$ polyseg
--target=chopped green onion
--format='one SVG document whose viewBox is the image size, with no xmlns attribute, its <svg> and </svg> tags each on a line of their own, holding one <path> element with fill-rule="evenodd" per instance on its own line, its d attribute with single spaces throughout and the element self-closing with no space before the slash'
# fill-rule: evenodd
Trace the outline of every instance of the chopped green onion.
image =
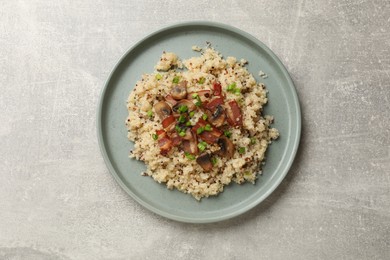
<svg viewBox="0 0 390 260">
<path fill-rule="evenodd" d="M 194 104 L 197 106 L 201 106 L 202 104 L 201 99 L 197 93 L 195 97 L 194 95 L 193 98 L 194 98 L 198 101 Z"/>
<path fill-rule="evenodd" d="M 205 128 L 203 127 L 199 127 L 197 130 L 197 134 L 200 134 L 204 132 Z"/>
<path fill-rule="evenodd" d="M 199 84 L 204 84 L 205 82 L 205 78 L 203 77 L 201 77 L 198 81 Z"/>
<path fill-rule="evenodd" d="M 190 118 L 192 118 L 195 114 L 194 110 L 193 112 L 192 110 L 189 114 Z"/>
<path fill-rule="evenodd" d="M 186 121 L 186 126 L 191 126 L 191 122 L 189 120 L 187 123 Z"/>
<path fill-rule="evenodd" d="M 181 105 L 181 107 L 180 105 L 178 109 L 179 113 L 183 113 L 188 111 L 188 107 L 185 105 Z"/>
<path fill-rule="evenodd" d="M 229 130 L 225 130 L 224 133 L 225 136 L 229 138 L 230 138 L 232 134 Z"/>
<path fill-rule="evenodd" d="M 185 152 L 185 156 L 190 160 L 194 160 L 195 158 L 195 156 L 187 152 Z"/>
<path fill-rule="evenodd" d="M 209 124 L 207 124 L 204 128 L 204 130 L 209 131 L 213 130 L 212 129 L 211 125 Z"/>
<path fill-rule="evenodd" d="M 246 147 L 240 147 L 238 151 L 240 154 L 244 154 L 246 149 L 244 148 Z"/>
<path fill-rule="evenodd" d="M 202 117 L 203 120 L 207 120 L 208 117 L 207 114 L 203 114 Z"/>
<path fill-rule="evenodd" d="M 235 90 L 236 88 L 236 84 L 234 81 L 232 84 L 228 85 L 227 90 L 227 91 L 231 92 Z"/>
<path fill-rule="evenodd" d="M 183 137 L 187 134 L 183 131 L 181 131 L 180 133 L 179 131 L 179 136 Z"/>
<path fill-rule="evenodd" d="M 152 117 L 153 115 L 153 111 L 151 110 L 150 109 L 147 113 L 148 117 Z"/>
<path fill-rule="evenodd" d="M 186 119 L 184 115 L 180 115 L 179 119 L 178 117 L 178 121 L 179 123 L 183 123 L 187 120 Z"/>
<path fill-rule="evenodd" d="M 240 95 L 241 91 L 242 90 L 236 87 L 236 83 L 235 82 L 233 83 L 229 85 L 228 84 L 227 91 L 233 93 L 237 95 Z"/>
<path fill-rule="evenodd" d="M 254 137 L 250 138 L 250 142 L 251 144 L 255 144 L 256 143 L 256 139 L 257 138 Z"/>
<path fill-rule="evenodd" d="M 176 124 L 175 129 L 178 133 L 179 132 L 181 131 L 181 128 L 177 125 Z"/>
<path fill-rule="evenodd" d="M 204 151 L 206 149 L 207 145 L 207 143 L 205 142 L 200 142 L 198 145 L 198 147 L 200 151 Z"/>
<path fill-rule="evenodd" d="M 217 158 L 216 157 L 212 157 L 211 160 L 212 164 L 215 165 L 217 164 Z"/>
<path fill-rule="evenodd" d="M 162 75 L 160 74 L 156 74 L 155 78 L 158 80 L 162 79 Z"/>
<path fill-rule="evenodd" d="M 172 82 L 176 84 L 179 83 L 180 77 L 179 76 L 175 76 L 172 81 Z"/>
<path fill-rule="evenodd" d="M 197 93 L 193 93 L 192 96 L 193 99 L 196 99 L 199 95 Z"/>
<path fill-rule="evenodd" d="M 158 135 L 156 134 L 152 134 L 152 138 L 155 140 L 159 139 L 158 138 Z"/>
</svg>

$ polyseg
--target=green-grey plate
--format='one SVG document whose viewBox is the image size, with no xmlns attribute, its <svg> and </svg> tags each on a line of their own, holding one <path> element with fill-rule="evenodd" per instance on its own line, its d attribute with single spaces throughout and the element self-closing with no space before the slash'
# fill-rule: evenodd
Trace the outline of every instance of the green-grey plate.
<svg viewBox="0 0 390 260">
<path fill-rule="evenodd" d="M 111 73 L 103 89 L 98 109 L 97 124 L 99 142 L 104 159 L 110 172 L 122 188 L 134 199 L 148 209 L 162 216 L 182 222 L 203 223 L 220 221 L 242 214 L 262 202 L 281 182 L 287 173 L 293 161 L 299 144 L 301 125 L 301 118 L 299 102 L 293 83 L 288 73 L 280 61 L 271 50 L 254 37 L 236 28 L 227 25 L 211 22 L 188 22 L 170 26 L 157 31 L 144 38 L 124 54 Z M 265 114 L 273 115 L 275 119 L 274 125 L 280 132 L 280 138 L 269 147 L 265 166 L 255 185 L 249 183 L 241 185 L 233 184 L 225 187 L 224 192 L 216 196 L 202 199 L 200 203 L 190 195 L 182 193 L 176 190 L 168 190 L 164 184 L 157 183 L 150 177 L 140 176 L 146 168 L 143 162 L 128 158 L 129 151 L 133 148 L 133 144 L 127 138 L 127 130 L 125 126 L 125 120 L 127 116 L 126 100 L 130 92 L 143 73 L 149 73 L 154 71 L 154 66 L 164 50 L 176 53 L 183 60 L 200 54 L 191 50 L 192 45 L 205 46 L 206 42 L 210 42 L 212 46 L 225 57 L 230 56 L 250 61 L 247 67 L 257 80 L 266 84 L 269 101 L 265 109 Z M 265 79 L 258 76 L 260 69 L 269 76 Z"/>
</svg>

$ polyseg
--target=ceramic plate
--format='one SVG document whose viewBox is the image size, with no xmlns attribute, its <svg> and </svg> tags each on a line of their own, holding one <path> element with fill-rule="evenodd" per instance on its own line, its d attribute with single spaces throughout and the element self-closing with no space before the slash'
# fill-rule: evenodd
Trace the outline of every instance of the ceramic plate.
<svg viewBox="0 0 390 260">
<path fill-rule="evenodd" d="M 104 159 L 110 172 L 122 188 L 134 199 L 148 209 L 162 216 L 182 222 L 203 223 L 219 221 L 234 217 L 247 211 L 262 202 L 281 182 L 287 173 L 293 161 L 299 144 L 301 125 L 301 119 L 299 103 L 293 83 L 288 73 L 280 61 L 271 50 L 254 37 L 236 28 L 227 25 L 210 22 L 188 22 L 167 27 L 153 33 L 140 41 L 128 51 L 122 57 L 111 73 L 103 89 L 98 107 L 97 124 L 99 142 Z M 224 192 L 216 196 L 202 199 L 200 203 L 190 195 L 182 193 L 176 190 L 168 190 L 165 185 L 156 183 L 151 177 L 140 176 L 146 168 L 143 162 L 128 158 L 129 151 L 133 148 L 133 144 L 127 138 L 127 130 L 125 126 L 125 120 L 127 116 L 126 100 L 130 92 L 143 73 L 149 73 L 154 71 L 154 67 L 163 51 L 175 52 L 182 59 L 201 55 L 191 50 L 192 45 L 205 46 L 206 42 L 210 42 L 212 46 L 225 57 L 233 56 L 239 59 L 243 58 L 249 61 L 247 68 L 255 76 L 256 80 L 264 83 L 269 91 L 268 96 L 269 101 L 265 108 L 265 114 L 273 115 L 275 119 L 274 125 L 280 132 L 280 138 L 271 145 L 267 151 L 266 165 L 263 169 L 263 175 L 259 177 L 255 185 L 248 183 L 242 185 L 232 184 L 225 187 Z M 264 79 L 258 76 L 260 69 L 269 76 Z"/>
</svg>

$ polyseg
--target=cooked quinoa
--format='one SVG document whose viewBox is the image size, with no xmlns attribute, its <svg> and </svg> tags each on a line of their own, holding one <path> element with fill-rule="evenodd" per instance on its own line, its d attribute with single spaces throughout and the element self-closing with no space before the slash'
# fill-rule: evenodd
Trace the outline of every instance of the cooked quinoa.
<svg viewBox="0 0 390 260">
<path fill-rule="evenodd" d="M 278 130 L 269 126 L 273 120 L 272 116 L 262 116 L 263 107 L 267 102 L 266 89 L 262 83 L 258 83 L 245 67 L 246 60 L 237 61 L 235 57 L 223 58 L 215 49 L 207 48 L 202 51 L 200 56 L 190 58 L 181 62 L 176 54 L 168 52 L 163 53 L 155 68 L 156 72 L 149 74 L 143 74 L 141 79 L 136 84 L 127 101 L 128 115 L 126 122 L 129 140 L 134 141 L 134 148 L 130 153 L 130 157 L 145 162 L 147 167 L 145 175 L 150 176 L 157 182 L 166 184 L 169 189 L 175 188 L 194 197 L 199 200 L 222 192 L 224 187 L 233 181 L 239 184 L 246 182 L 255 183 L 257 175 L 261 173 L 261 169 L 268 145 L 279 136 Z"/>
</svg>

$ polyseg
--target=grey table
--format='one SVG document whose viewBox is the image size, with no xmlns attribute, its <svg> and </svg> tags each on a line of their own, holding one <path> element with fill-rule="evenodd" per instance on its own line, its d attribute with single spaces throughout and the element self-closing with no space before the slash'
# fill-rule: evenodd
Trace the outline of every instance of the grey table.
<svg viewBox="0 0 390 260">
<path fill-rule="evenodd" d="M 22 0 L 18 1 L 0 1 L 0 20 L 0 259 L 313 259 L 390 259 L 390 2 L 385 0 L 361 1 L 288 1 L 181 1 L 108 1 L 103 0 L 67 1 Z M 197 225 L 179 223 L 162 218 L 143 208 L 121 190 L 107 170 L 98 147 L 95 126 L 96 107 L 101 89 L 111 69 L 123 53 L 145 35 L 163 26 L 186 20 L 211 20 L 233 25 L 252 34 L 274 50 L 291 73 L 301 101 L 303 116 L 303 131 L 300 149 L 291 171 L 278 189 L 263 203 L 244 215 L 221 223 Z"/>
</svg>

